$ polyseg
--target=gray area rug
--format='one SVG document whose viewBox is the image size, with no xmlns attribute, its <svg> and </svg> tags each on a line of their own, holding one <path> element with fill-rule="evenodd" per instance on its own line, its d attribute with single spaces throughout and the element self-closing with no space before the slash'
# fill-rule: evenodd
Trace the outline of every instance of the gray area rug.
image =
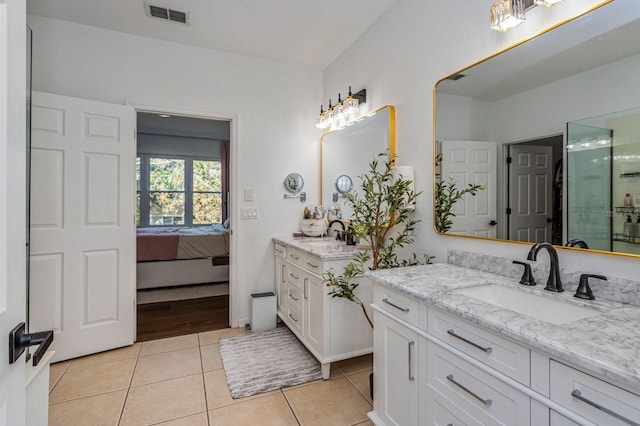
<svg viewBox="0 0 640 426">
<path fill-rule="evenodd" d="M 220 339 L 219 344 L 219 349 L 232 398 L 240 398 L 289 386 L 297 385 L 321 378 L 321 369 L 318 362 L 285 326 L 271 331 L 258 332 Z"/>
</svg>

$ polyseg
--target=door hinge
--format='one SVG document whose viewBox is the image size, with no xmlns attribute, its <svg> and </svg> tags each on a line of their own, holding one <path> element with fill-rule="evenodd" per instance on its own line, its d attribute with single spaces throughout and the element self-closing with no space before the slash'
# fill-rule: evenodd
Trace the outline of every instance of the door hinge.
<svg viewBox="0 0 640 426">
<path fill-rule="evenodd" d="M 507 164 L 511 164 L 512 162 L 512 157 L 508 156 L 507 158 L 506 156 L 506 162 Z"/>
<path fill-rule="evenodd" d="M 506 214 L 509 215 L 511 214 L 511 208 L 506 208 Z"/>
</svg>

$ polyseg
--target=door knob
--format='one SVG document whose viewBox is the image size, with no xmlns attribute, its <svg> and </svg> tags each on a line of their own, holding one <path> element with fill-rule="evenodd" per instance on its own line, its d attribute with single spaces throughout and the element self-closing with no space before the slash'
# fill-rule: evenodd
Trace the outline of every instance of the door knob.
<svg viewBox="0 0 640 426">
<path fill-rule="evenodd" d="M 10 333 L 9 338 L 9 363 L 12 364 L 20 357 L 27 347 L 39 345 L 39 347 L 33 355 L 33 365 L 36 366 L 39 362 L 52 342 L 54 337 L 54 333 L 52 330 L 34 333 L 26 333 L 26 325 L 23 321 L 15 327 Z"/>
<path fill-rule="evenodd" d="M 554 220 L 551 218 L 547 218 L 546 221 L 546 223 L 550 223 Z"/>
<path fill-rule="evenodd" d="M 491 220 L 489 223 L 489 225 L 493 226 L 497 225 L 497 222 L 495 220 Z"/>
</svg>

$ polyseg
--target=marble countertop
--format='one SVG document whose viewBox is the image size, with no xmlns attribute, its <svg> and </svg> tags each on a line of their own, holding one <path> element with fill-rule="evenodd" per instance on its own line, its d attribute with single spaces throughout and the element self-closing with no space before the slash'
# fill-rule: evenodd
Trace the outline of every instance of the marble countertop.
<svg viewBox="0 0 640 426">
<path fill-rule="evenodd" d="M 545 353 L 560 361 L 564 360 L 640 392 L 640 308 L 631 305 L 597 299 L 593 301 L 574 298 L 572 292 L 554 293 L 543 290 L 543 284 L 532 287 L 522 286 L 514 279 L 474 269 L 446 264 L 434 264 L 418 266 L 365 272 L 367 276 L 377 284 L 422 301 Z M 546 298 L 565 301 L 572 304 L 587 306 L 599 311 L 598 315 L 558 325 L 528 316 L 467 296 L 455 291 L 463 288 L 492 283 L 515 287 L 525 292 L 531 292 Z"/>
<path fill-rule="evenodd" d="M 356 246 L 348 245 L 344 242 L 335 240 L 331 238 L 313 237 L 273 237 L 273 241 L 301 250 L 306 253 L 316 256 L 324 260 L 345 259 L 353 258 L 363 248 L 357 245 Z"/>
</svg>

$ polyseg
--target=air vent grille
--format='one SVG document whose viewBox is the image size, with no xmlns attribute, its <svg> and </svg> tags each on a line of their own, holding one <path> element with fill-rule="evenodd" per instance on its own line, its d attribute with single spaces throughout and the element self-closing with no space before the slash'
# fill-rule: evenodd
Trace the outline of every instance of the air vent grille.
<svg viewBox="0 0 640 426">
<path fill-rule="evenodd" d="M 145 9 L 148 16 L 155 18 L 163 19 L 169 21 L 178 23 L 187 24 L 188 22 L 188 12 L 179 11 L 160 6 L 150 4 L 145 2 Z"/>
<path fill-rule="evenodd" d="M 463 74 L 457 74 L 452 76 L 446 79 L 450 80 L 455 81 L 462 79 L 466 76 Z"/>
</svg>

